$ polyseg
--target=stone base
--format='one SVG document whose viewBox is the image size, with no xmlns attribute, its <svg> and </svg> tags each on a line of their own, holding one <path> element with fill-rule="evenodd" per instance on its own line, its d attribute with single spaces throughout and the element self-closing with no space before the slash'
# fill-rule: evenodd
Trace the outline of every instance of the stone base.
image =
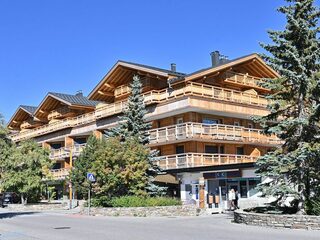
<svg viewBox="0 0 320 240">
<path fill-rule="evenodd" d="M 149 207 L 145 207 L 113 208 L 90 208 L 90 215 L 97 216 L 119 216 L 142 217 L 166 217 L 189 216 L 194 216 L 205 215 L 206 211 L 191 205 L 184 205 L 180 206 L 167 206 Z M 88 214 L 88 208 L 83 208 L 81 211 L 82 214 Z"/>
<path fill-rule="evenodd" d="M 279 228 L 301 229 L 305 229 L 320 230 L 320 216 L 300 215 L 285 215 L 267 214 L 253 213 L 249 212 L 245 212 L 241 210 L 236 210 L 234 213 L 234 221 L 237 223 L 243 223 L 248 225 L 265 226 Z"/>
</svg>

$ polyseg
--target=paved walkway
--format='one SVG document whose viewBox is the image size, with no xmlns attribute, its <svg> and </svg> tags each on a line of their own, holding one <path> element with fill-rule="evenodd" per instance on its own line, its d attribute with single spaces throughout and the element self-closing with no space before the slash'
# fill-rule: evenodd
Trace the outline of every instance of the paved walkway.
<svg viewBox="0 0 320 240">
<path fill-rule="evenodd" d="M 277 229 L 249 226 L 231 223 L 232 218 L 228 215 L 216 215 L 201 217 L 181 217 L 173 218 L 163 217 L 159 218 L 111 217 L 93 217 L 76 214 L 69 214 L 58 212 L 33 212 L 7 213 L 1 210 L 0 217 L 0 240 L 27 240 L 31 239 L 56 240 L 79 240 L 83 239 L 106 240 L 145 240 L 162 240 L 166 239 L 175 240 L 187 240 L 191 239 L 210 240 L 214 239 L 223 240 L 238 240 L 242 239 L 249 240 L 272 240 L 276 239 L 283 240 L 315 240 L 319 240 L 320 232 L 303 230 Z"/>
</svg>

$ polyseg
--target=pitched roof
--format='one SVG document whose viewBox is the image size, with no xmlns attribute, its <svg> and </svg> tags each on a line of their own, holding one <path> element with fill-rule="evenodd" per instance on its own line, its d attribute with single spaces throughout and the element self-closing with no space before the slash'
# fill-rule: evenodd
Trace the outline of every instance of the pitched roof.
<svg viewBox="0 0 320 240">
<path fill-rule="evenodd" d="M 37 108 L 36 106 L 21 105 L 18 107 L 22 109 L 31 115 L 33 115 L 33 114 Z"/>
<path fill-rule="evenodd" d="M 94 107 L 101 102 L 99 101 L 89 100 L 89 99 L 81 94 L 72 95 L 70 94 L 59 93 L 53 92 L 49 92 L 48 95 L 49 97 L 50 95 L 63 101 L 70 105 L 78 105 L 83 106 Z"/>
<path fill-rule="evenodd" d="M 126 61 L 121 60 L 117 61 L 120 63 L 124 63 L 134 65 L 140 67 L 148 68 L 149 69 L 163 72 L 168 74 L 173 75 L 178 77 L 179 76 L 185 76 L 186 74 L 181 72 L 177 72 L 161 68 L 151 66 L 137 63 Z"/>
<path fill-rule="evenodd" d="M 258 54 L 254 53 L 252 54 L 246 55 L 241 57 L 230 60 L 228 60 L 213 67 L 204 68 L 188 74 L 171 79 L 171 83 L 176 83 L 181 81 L 190 79 L 196 76 L 197 75 L 205 75 L 209 72 L 214 72 L 222 70 L 220 69 L 225 69 L 238 64 L 241 64 L 250 60 L 255 59 L 259 61 L 270 73 L 271 74 L 275 77 L 279 76 L 277 72 L 276 72 L 270 67 L 260 58 Z"/>
<path fill-rule="evenodd" d="M 19 120 L 28 118 L 29 117 L 33 116 L 34 113 L 37 108 L 38 107 L 26 105 L 20 105 L 10 119 L 7 124 L 8 127 L 12 126 L 10 125 L 15 125 L 13 121 L 16 119 L 20 119 Z"/>
</svg>

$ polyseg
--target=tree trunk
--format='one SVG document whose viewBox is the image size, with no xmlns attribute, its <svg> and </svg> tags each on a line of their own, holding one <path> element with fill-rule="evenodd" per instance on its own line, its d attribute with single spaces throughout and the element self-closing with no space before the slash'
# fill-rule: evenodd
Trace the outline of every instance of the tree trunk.
<svg viewBox="0 0 320 240">
<path fill-rule="evenodd" d="M 27 197 L 26 199 L 22 193 L 21 195 L 21 204 L 25 205 L 26 203 L 27 205 Z"/>
</svg>

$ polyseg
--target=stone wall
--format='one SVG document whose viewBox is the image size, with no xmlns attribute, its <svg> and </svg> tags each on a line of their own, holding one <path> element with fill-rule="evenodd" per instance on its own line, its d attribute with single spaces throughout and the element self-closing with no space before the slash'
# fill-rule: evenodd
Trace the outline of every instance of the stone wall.
<svg viewBox="0 0 320 240">
<path fill-rule="evenodd" d="M 205 211 L 198 208 L 192 205 L 183 205 L 181 206 L 169 206 L 147 207 L 131 207 L 127 208 L 123 207 L 115 208 L 90 208 L 90 215 L 99 216 L 122 216 L 143 217 L 159 217 L 172 216 L 170 217 L 177 216 L 197 216 L 205 214 Z M 84 208 L 80 211 L 84 214 L 88 214 L 88 208 Z"/>
<path fill-rule="evenodd" d="M 320 230 L 320 216 L 296 215 L 287 215 L 265 214 L 246 212 L 241 211 L 243 210 L 236 210 L 234 213 L 234 221 L 237 223 L 243 223 L 249 225 L 265 226 L 272 227 L 280 228 L 303 229 L 307 229 Z"/>
<path fill-rule="evenodd" d="M 27 205 L 19 204 L 8 204 L 5 208 L 11 211 L 18 211 L 16 212 L 25 211 L 44 211 L 55 210 L 59 210 L 68 209 L 68 208 L 67 204 L 63 203 L 37 203 L 35 204 L 25 204 Z"/>
</svg>

